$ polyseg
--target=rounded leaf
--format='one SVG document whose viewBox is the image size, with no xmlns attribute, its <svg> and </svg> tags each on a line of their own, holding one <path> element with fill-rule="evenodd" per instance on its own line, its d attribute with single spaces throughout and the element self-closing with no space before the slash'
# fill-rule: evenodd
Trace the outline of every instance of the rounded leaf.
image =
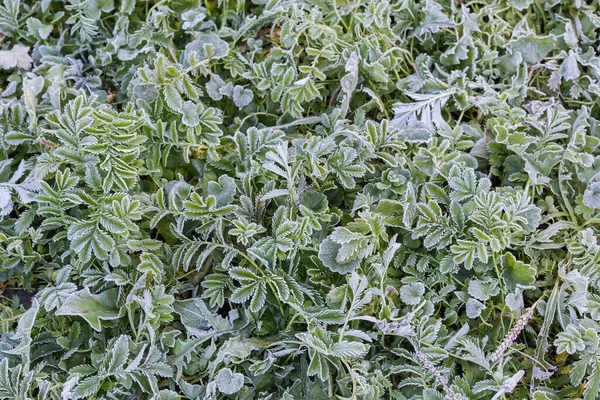
<svg viewBox="0 0 600 400">
<path fill-rule="evenodd" d="M 238 372 L 234 373 L 230 368 L 225 368 L 220 370 L 215 379 L 216 384 L 219 391 L 225 394 L 232 394 L 236 393 L 243 387 L 244 381 L 244 376 Z"/>
</svg>

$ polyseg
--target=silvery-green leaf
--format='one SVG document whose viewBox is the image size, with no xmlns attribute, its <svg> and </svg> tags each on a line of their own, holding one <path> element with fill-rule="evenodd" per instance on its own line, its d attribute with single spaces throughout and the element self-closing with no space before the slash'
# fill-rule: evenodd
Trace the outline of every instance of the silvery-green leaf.
<svg viewBox="0 0 600 400">
<path fill-rule="evenodd" d="M 181 396 L 176 392 L 171 390 L 165 389 L 163 389 L 158 393 L 154 396 L 153 400 L 180 400 Z"/>
<path fill-rule="evenodd" d="M 430 388 L 426 388 L 423 392 L 422 399 L 425 400 L 443 400 L 447 397 L 440 392 L 434 389 Z"/>
<path fill-rule="evenodd" d="M 191 398 L 199 398 L 203 395 L 205 391 L 205 387 L 197 384 L 191 384 L 182 379 L 178 380 L 178 385 L 181 389 L 184 395 L 185 395 Z"/>
<path fill-rule="evenodd" d="M 335 272 L 346 274 L 355 271 L 360 265 L 360 260 L 353 260 L 341 263 L 336 260 L 338 253 L 342 247 L 341 245 L 328 238 L 323 241 L 319 247 L 318 257 L 322 261 L 324 266 Z"/>
<path fill-rule="evenodd" d="M 27 70 L 31 69 L 32 64 L 33 60 L 29 54 L 30 47 L 17 44 L 12 47 L 12 50 L 0 50 L 0 67 L 4 69 L 20 68 L 21 69 Z"/>
<path fill-rule="evenodd" d="M 71 294 L 77 290 L 77 286 L 70 282 L 64 282 L 56 286 L 47 288 L 40 291 L 39 296 L 40 301 L 46 310 L 50 311 L 56 308 L 60 308 L 64 302 Z"/>
<path fill-rule="evenodd" d="M 215 197 L 217 207 L 223 207 L 230 204 L 234 199 L 235 194 L 237 189 L 234 179 L 226 175 L 223 175 L 218 178 L 218 182 L 213 181 L 208 183 L 207 190 L 209 195 Z"/>
<path fill-rule="evenodd" d="M 409 284 L 402 286 L 399 291 L 401 300 L 405 303 L 411 305 L 415 305 L 420 303 L 425 292 L 425 286 L 420 282 L 414 282 Z"/>
<path fill-rule="evenodd" d="M 565 23 L 565 32 L 563 36 L 563 38 L 565 42 L 569 47 L 574 48 L 577 46 L 579 40 L 578 39 L 577 35 L 574 30 L 571 21 L 569 21 Z"/>
<path fill-rule="evenodd" d="M 71 294 L 63 303 L 60 309 L 56 310 L 56 315 L 78 316 L 83 318 L 91 325 L 93 329 L 99 332 L 101 331 L 101 320 L 114 320 L 119 318 L 120 313 L 117 307 L 117 289 L 111 289 L 98 294 L 91 294 L 89 288 L 87 287 L 82 290 Z"/>
<path fill-rule="evenodd" d="M 334 344 L 329 351 L 331 355 L 338 357 L 345 358 L 359 358 L 365 355 L 368 349 L 367 346 L 359 342 L 342 341 Z"/>
<path fill-rule="evenodd" d="M 527 9 L 532 3 L 533 5 L 533 0 L 511 0 L 511 3 L 516 9 L 521 11 Z"/>
<path fill-rule="evenodd" d="M 541 381 L 546 380 L 554 375 L 554 371 L 546 371 L 538 367 L 533 366 L 532 376 L 533 378 Z"/>
<path fill-rule="evenodd" d="M 535 281 L 537 271 L 534 267 L 521 261 L 516 259 L 512 253 L 506 253 L 502 259 L 502 278 L 506 287 L 511 291 L 516 289 L 517 285 L 526 286 L 531 286 Z"/>
<path fill-rule="evenodd" d="M 183 106 L 183 102 L 182 98 L 180 94 L 174 85 L 169 85 L 164 88 L 164 92 L 165 100 L 167 104 L 172 110 L 177 111 L 181 111 Z"/>
<path fill-rule="evenodd" d="M 225 394 L 232 394 L 236 393 L 243 387 L 244 383 L 244 377 L 242 374 L 235 372 L 235 373 L 229 368 L 224 368 L 220 370 L 215 379 L 216 384 L 219 391 Z"/>
<path fill-rule="evenodd" d="M 428 141 L 433 135 L 433 131 L 430 126 L 425 124 L 421 122 L 417 122 L 407 127 L 400 128 L 400 135 L 406 138 L 407 142 L 418 143 L 424 143 Z"/>
<path fill-rule="evenodd" d="M 193 127 L 197 126 L 200 122 L 200 118 L 196 104 L 191 101 L 185 101 L 181 107 L 182 117 L 182 123 L 189 127 Z"/>
<path fill-rule="evenodd" d="M 557 338 L 554 343 L 559 353 L 567 352 L 568 354 L 572 354 L 585 348 L 585 344 L 581 330 L 574 325 L 570 323 L 563 332 L 559 333 Z"/>
<path fill-rule="evenodd" d="M 450 28 L 454 26 L 454 21 L 445 14 L 441 6 L 436 1 L 427 1 L 423 10 L 425 17 L 418 28 L 410 35 L 422 39 L 423 39 L 428 35 L 439 32 L 439 30 L 446 28 Z"/>
<path fill-rule="evenodd" d="M 342 89 L 346 94 L 351 95 L 356 88 L 358 82 L 359 62 L 359 57 L 356 52 L 352 52 L 346 63 L 345 69 L 347 74 L 340 80 L 340 84 Z"/>
<path fill-rule="evenodd" d="M 466 306 L 466 314 L 469 318 L 473 319 L 478 317 L 482 314 L 481 313 L 486 307 L 484 304 L 477 300 L 473 298 L 471 298 L 467 301 Z"/>
<path fill-rule="evenodd" d="M 505 300 L 506 305 L 508 306 L 511 311 L 516 311 L 522 308 L 524 308 L 524 302 L 522 292 L 523 291 L 518 288 L 514 290 L 516 291 L 510 293 L 506 295 Z"/>
<path fill-rule="evenodd" d="M 187 44 L 183 56 L 184 61 L 186 63 L 192 53 L 196 53 L 198 60 L 201 61 L 208 58 L 215 59 L 219 59 L 225 57 L 229 51 L 229 44 L 225 41 L 219 38 L 216 34 L 210 33 L 211 34 L 202 33 L 193 41 Z"/>
<path fill-rule="evenodd" d="M 576 80 L 581 74 L 579 68 L 577 58 L 574 52 L 571 49 L 567 58 L 563 62 L 559 70 L 562 78 L 566 81 Z"/>
<path fill-rule="evenodd" d="M 40 39 L 47 39 L 50 34 L 52 30 L 52 25 L 48 25 L 44 24 L 37 18 L 32 17 L 27 19 L 26 24 L 30 34 L 34 35 Z"/>
<path fill-rule="evenodd" d="M 9 214 L 12 210 L 13 204 L 12 205 L 12 200 L 11 191 L 7 188 L 0 186 L 0 215 L 5 215 Z"/>
<path fill-rule="evenodd" d="M 86 3 L 85 11 L 88 17 L 93 19 L 97 19 L 101 17 L 102 12 L 107 13 L 114 9 L 114 0 L 91 0 Z"/>
<path fill-rule="evenodd" d="M 232 97 L 235 104 L 238 108 L 242 108 L 247 105 L 251 103 L 254 96 L 252 91 L 242 86 L 236 85 L 233 90 L 233 94 Z"/>
<path fill-rule="evenodd" d="M 469 282 L 468 291 L 469 295 L 479 300 L 484 301 L 488 300 L 491 297 L 496 295 L 500 292 L 497 281 L 490 279 L 482 280 L 474 279 Z"/>
<path fill-rule="evenodd" d="M 590 208 L 596 209 L 600 209 L 600 182 L 592 182 L 586 189 L 583 196 L 583 204 Z"/>
<path fill-rule="evenodd" d="M 14 348 L 10 350 L 5 350 L 6 353 L 11 354 L 20 355 L 24 364 L 28 367 L 30 360 L 30 348 L 32 341 L 32 332 L 39 310 L 39 302 L 35 299 L 34 299 L 31 306 L 19 319 L 16 331 L 11 338 L 14 341 L 19 341 L 18 345 Z"/>
<path fill-rule="evenodd" d="M 184 22 L 182 26 L 182 30 L 189 30 L 193 29 L 201 22 L 206 18 L 206 11 L 202 8 L 195 9 L 189 10 L 183 13 L 181 17 Z"/>
<path fill-rule="evenodd" d="M 555 41 L 554 36 L 537 36 L 533 33 L 529 33 L 511 42 L 511 46 L 514 51 L 519 51 L 523 57 L 524 61 L 530 64 L 536 64 L 546 57 L 548 53 L 554 49 Z"/>
<path fill-rule="evenodd" d="M 186 326 L 190 335 L 202 336 L 203 333 L 210 328 L 214 328 L 220 331 L 226 331 L 232 328 L 230 322 L 226 319 L 210 311 L 204 302 L 204 301 L 198 298 L 192 298 L 194 299 L 180 300 L 176 301 L 173 305 L 173 308 L 176 313 L 180 315 L 182 323 Z"/>
<path fill-rule="evenodd" d="M 412 93 L 406 93 L 406 95 L 416 101 L 411 103 L 394 103 L 393 108 L 395 115 L 391 122 L 392 126 L 400 128 L 406 126 L 413 126 L 417 124 L 431 130 L 437 127 L 445 126 L 447 124 L 441 113 L 442 107 L 446 104 L 450 97 L 455 92 L 452 90 L 448 90 L 443 92 L 430 94 Z M 423 136 L 423 133 L 419 132 L 416 137 Z"/>
<path fill-rule="evenodd" d="M 206 90 L 209 95 L 212 99 L 217 101 L 222 99 L 223 97 L 221 90 L 226 84 L 220 76 L 216 74 L 211 74 L 210 80 L 206 83 Z"/>
</svg>

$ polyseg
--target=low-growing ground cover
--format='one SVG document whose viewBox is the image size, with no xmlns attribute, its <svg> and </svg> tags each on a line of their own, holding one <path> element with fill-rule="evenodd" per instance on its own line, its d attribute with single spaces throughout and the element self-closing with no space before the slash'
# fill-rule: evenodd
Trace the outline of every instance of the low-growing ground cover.
<svg viewBox="0 0 600 400">
<path fill-rule="evenodd" d="M 600 84 L 600 3 L 596 0 L 441 0 L 435 1 L 199 0 L 2 0 L 0 7 L 0 359 L 0 399 L 515 399 L 597 399 L 600 385 Z"/>
</svg>

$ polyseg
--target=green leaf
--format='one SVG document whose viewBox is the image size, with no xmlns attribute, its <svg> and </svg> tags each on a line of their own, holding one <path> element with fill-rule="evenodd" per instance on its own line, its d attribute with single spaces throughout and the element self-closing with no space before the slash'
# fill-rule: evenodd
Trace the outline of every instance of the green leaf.
<svg viewBox="0 0 600 400">
<path fill-rule="evenodd" d="M 140 257 L 140 262 L 136 269 L 142 273 L 150 273 L 149 277 L 152 276 L 155 281 L 160 282 L 160 278 L 163 276 L 164 266 L 161 260 L 155 254 L 149 253 L 143 253 Z"/>
<path fill-rule="evenodd" d="M 215 34 L 210 34 L 202 33 L 192 42 L 188 43 L 183 54 L 183 57 L 186 62 L 194 52 L 199 60 L 203 60 L 208 58 L 215 59 L 219 59 L 225 57 L 229 51 L 229 44 L 220 38 Z"/>
<path fill-rule="evenodd" d="M 600 394 L 600 362 L 596 360 L 592 368 L 592 372 L 585 386 L 584 391 L 584 400 L 590 400 L 597 399 Z"/>
<path fill-rule="evenodd" d="M 91 294 L 89 288 L 87 288 L 71 294 L 64 302 L 60 309 L 56 310 L 56 315 L 78 316 L 83 318 L 91 325 L 93 329 L 99 332 L 101 331 L 101 320 L 114 320 L 120 318 L 120 312 L 117 305 L 118 295 L 118 289 L 111 289 L 98 294 Z"/>
<path fill-rule="evenodd" d="M 344 358 L 359 358 L 364 356 L 367 352 L 367 347 L 362 343 L 356 342 L 342 341 L 334 344 L 329 352 L 332 356 Z"/>
<path fill-rule="evenodd" d="M 167 104 L 172 110 L 177 111 L 183 111 L 183 101 L 180 94 L 174 85 L 169 85 L 164 88 L 164 92 L 165 100 Z"/>
<path fill-rule="evenodd" d="M 56 286 L 47 288 L 40 291 L 39 297 L 40 301 L 44 307 L 48 311 L 52 311 L 53 309 L 60 308 L 66 299 L 73 293 L 77 290 L 77 286 L 70 282 L 66 282 L 60 284 Z"/>
<path fill-rule="evenodd" d="M 557 348 L 557 352 L 560 353 L 566 352 L 571 355 L 577 351 L 582 351 L 585 347 L 585 343 L 581 332 L 576 326 L 572 325 L 568 325 L 564 331 L 564 332 L 559 333 L 557 338 L 554 343 Z"/>
<path fill-rule="evenodd" d="M 213 328 L 220 332 L 223 332 L 232 329 L 231 323 L 226 319 L 209 310 L 205 303 L 200 299 L 195 298 L 191 299 L 174 301 L 173 308 L 176 313 L 180 315 L 181 321 L 185 326 L 189 335 L 201 337 L 208 329 Z"/>
<path fill-rule="evenodd" d="M 600 209 L 600 182 L 592 182 L 585 191 L 583 197 L 583 204 L 588 207 L 594 209 Z"/>
<path fill-rule="evenodd" d="M 571 50 L 568 57 L 564 60 L 560 67 L 559 71 L 562 78 L 566 81 L 571 81 L 576 79 L 580 76 L 580 72 L 577 60 L 575 53 Z"/>
<path fill-rule="evenodd" d="M 236 192 L 237 188 L 234 179 L 225 175 L 219 176 L 218 182 L 213 181 L 209 182 L 207 187 L 208 195 L 216 197 L 216 207 L 223 207 L 230 204 L 234 199 Z"/>
<path fill-rule="evenodd" d="M 425 287 L 423 283 L 419 282 L 414 282 L 407 285 L 403 285 L 400 289 L 399 294 L 400 292 L 400 297 L 403 302 L 410 305 L 415 305 L 420 303 L 425 292 Z"/>
<path fill-rule="evenodd" d="M 360 265 L 360 260 L 353 260 L 341 263 L 337 261 L 338 254 L 342 246 L 339 244 L 328 238 L 323 241 L 320 246 L 318 256 L 323 263 L 323 265 L 332 271 L 344 274 L 355 271 Z"/>
<path fill-rule="evenodd" d="M 478 300 L 474 299 L 475 298 L 470 298 L 466 303 L 466 316 L 472 319 L 478 318 L 481 314 L 482 310 L 483 310 L 487 307 L 486 306 Z"/>
<path fill-rule="evenodd" d="M 508 290 L 515 290 L 517 286 L 526 287 L 534 284 L 537 272 L 535 267 L 516 259 L 512 253 L 506 253 L 502 258 L 502 277 L 504 284 Z"/>
<path fill-rule="evenodd" d="M 235 372 L 228 368 L 224 368 L 220 370 L 215 379 L 215 381 L 220 392 L 224 393 L 229 395 L 234 394 L 240 391 L 244 384 L 244 377 L 242 374 Z"/>
<path fill-rule="evenodd" d="M 474 279 L 469 282 L 468 289 L 468 293 L 473 297 L 481 301 L 485 301 L 494 296 L 500 293 L 500 289 L 498 287 L 498 281 L 491 279 L 482 280 Z"/>
<path fill-rule="evenodd" d="M 536 64 L 546 57 L 550 51 L 554 50 L 555 40 L 554 36 L 538 36 L 532 33 L 528 33 L 528 34 L 518 38 L 518 39 L 511 41 L 511 46 L 514 51 L 519 51 L 522 55 L 524 60 L 529 64 Z"/>
</svg>

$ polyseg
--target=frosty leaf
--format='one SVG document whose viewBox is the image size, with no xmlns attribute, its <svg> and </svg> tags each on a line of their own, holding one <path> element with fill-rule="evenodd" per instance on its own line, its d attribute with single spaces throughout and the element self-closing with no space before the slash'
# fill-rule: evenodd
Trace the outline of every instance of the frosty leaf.
<svg viewBox="0 0 600 400">
<path fill-rule="evenodd" d="M 210 97 L 214 100 L 220 100 L 224 97 L 221 89 L 225 87 L 226 84 L 220 76 L 215 74 L 212 74 L 209 80 L 206 85 L 206 90 Z"/>
<path fill-rule="evenodd" d="M 218 182 L 213 181 L 208 183 L 207 191 L 210 196 L 214 196 L 216 200 L 216 207 L 223 207 L 230 204 L 233 200 L 236 192 L 236 187 L 234 179 L 225 175 L 219 176 Z"/>
<path fill-rule="evenodd" d="M 56 315 L 78 316 L 83 318 L 91 325 L 93 329 L 99 332 L 101 331 L 101 320 L 114 320 L 119 318 L 120 313 L 117 307 L 117 289 L 111 289 L 96 295 L 91 293 L 88 287 L 77 292 L 73 293 L 65 300 L 60 308 L 56 311 Z"/>
<path fill-rule="evenodd" d="M 0 50 L 0 68 L 7 69 L 18 68 L 27 70 L 31 69 L 33 61 L 29 54 L 29 47 L 18 44 L 13 46 L 12 50 Z"/>
<path fill-rule="evenodd" d="M 168 85 L 170 86 L 165 87 L 164 92 L 166 102 L 169 107 L 175 111 L 181 111 L 183 106 L 183 101 L 180 94 L 177 90 L 173 85 Z"/>
<path fill-rule="evenodd" d="M 90 0 L 87 4 L 85 10 L 88 17 L 95 19 L 100 18 L 102 12 L 108 13 L 114 9 L 114 0 Z"/>
<path fill-rule="evenodd" d="M 26 204 L 32 202 L 36 195 L 41 189 L 40 180 L 31 174 L 25 177 L 25 172 L 32 168 L 30 164 L 22 160 L 19 164 L 16 170 L 6 182 L 0 182 L 0 216 L 9 214 L 13 209 L 12 193 L 16 194 L 21 202 Z M 0 162 L 0 169 L 3 175 L 8 175 L 10 165 L 13 159 L 9 159 Z"/>
<path fill-rule="evenodd" d="M 591 400 L 599 396 L 600 376 L 598 325 L 600 321 L 600 131 L 598 107 L 600 84 L 597 1 L 520 0 L 464 2 L 447 0 L 351 2 L 256 0 L 250 2 L 138 0 L 0 0 L 0 221 L 0 398 L 14 399 L 295 399 L 464 398 L 491 399 L 531 397 L 542 400 L 573 396 Z"/>
<path fill-rule="evenodd" d="M 202 8 L 198 8 L 200 9 L 195 9 L 189 10 L 183 13 L 181 17 L 184 22 L 181 29 L 188 30 L 193 29 L 206 18 L 206 11 Z"/>
<path fill-rule="evenodd" d="M 180 108 L 182 115 L 182 123 L 189 127 L 193 127 L 197 126 L 200 122 L 197 105 L 190 101 L 185 101 Z M 169 106 L 172 108 L 177 109 L 178 105 L 179 104 L 177 100 L 167 100 L 174 102 Z"/>
<path fill-rule="evenodd" d="M 484 280 L 473 279 L 469 282 L 468 291 L 469 295 L 479 300 L 484 301 L 488 300 L 491 297 L 497 295 L 500 291 L 498 285 L 496 281 L 490 279 Z"/>
<path fill-rule="evenodd" d="M 454 92 L 450 90 L 444 92 L 433 94 L 407 93 L 405 94 L 416 102 L 410 103 L 397 103 L 392 106 L 396 116 L 392 119 L 391 124 L 396 127 L 413 126 L 420 123 L 422 127 L 430 130 L 447 124 L 442 115 L 442 107 L 446 104 L 450 97 Z"/>
<path fill-rule="evenodd" d="M 469 318 L 474 319 L 480 316 L 482 311 L 486 308 L 484 304 L 477 300 L 473 298 L 471 298 L 467 301 L 466 306 L 466 314 Z"/>
<path fill-rule="evenodd" d="M 569 51 L 569 55 L 563 62 L 559 70 L 562 78 L 566 81 L 571 81 L 576 79 L 580 76 L 580 72 L 576 56 L 573 51 Z"/>
<path fill-rule="evenodd" d="M 516 9 L 521 11 L 526 9 L 532 4 L 534 0 L 511 0 L 512 5 L 516 8 Z"/>
<path fill-rule="evenodd" d="M 251 103 L 254 96 L 251 90 L 238 85 L 236 85 L 233 90 L 232 98 L 235 104 L 238 108 L 242 108 Z"/>
<path fill-rule="evenodd" d="M 432 137 L 433 133 L 431 126 L 425 123 L 421 122 L 416 122 L 414 124 L 400 128 L 400 135 L 406 138 L 407 142 L 420 143 L 424 143 L 428 141 Z"/>
<path fill-rule="evenodd" d="M 424 9 L 425 17 L 418 28 L 414 31 L 413 35 L 419 38 L 424 39 L 429 34 L 437 33 L 440 29 L 452 27 L 454 26 L 454 21 L 447 16 L 442 10 L 442 7 L 437 2 L 431 1 L 427 1 Z"/>
<path fill-rule="evenodd" d="M 558 337 L 554 343 L 557 348 L 557 352 L 560 353 L 567 352 L 568 354 L 572 354 L 579 350 L 583 350 L 585 347 L 585 343 L 583 339 L 582 333 L 576 326 L 572 325 L 568 325 L 565 330 L 565 331 L 558 334 Z"/>
<path fill-rule="evenodd" d="M 583 204 L 590 208 L 596 209 L 600 209 L 600 182 L 592 182 L 585 191 L 583 197 Z"/>
<path fill-rule="evenodd" d="M 514 51 L 519 51 L 523 57 L 524 61 L 530 64 L 536 64 L 546 57 L 547 54 L 554 49 L 554 45 L 555 41 L 554 36 L 537 36 L 532 33 L 530 33 L 511 42 L 511 46 Z"/>
<path fill-rule="evenodd" d="M 202 33 L 192 42 L 188 43 L 183 54 L 184 61 L 187 62 L 192 54 L 194 52 L 200 61 L 208 58 L 215 59 L 219 59 L 225 57 L 229 51 L 229 44 L 220 38 L 215 34 L 210 34 Z"/>
<path fill-rule="evenodd" d="M 33 17 L 27 19 L 26 23 L 29 33 L 33 35 L 42 40 L 48 38 L 52 30 L 52 25 L 48 25 L 44 24 L 38 19 Z M 27 69 L 29 68 L 24 68 Z"/>
<path fill-rule="evenodd" d="M 189 334 L 201 337 L 204 332 L 210 328 L 214 328 L 220 331 L 226 331 L 232 328 L 231 323 L 224 318 L 211 312 L 206 305 L 201 299 L 196 298 L 192 299 L 176 301 L 173 306 L 176 313 L 180 315 L 182 323 L 187 327 Z"/>
<path fill-rule="evenodd" d="M 536 268 L 532 266 L 516 259 L 512 253 L 506 253 L 502 259 L 502 278 L 505 285 L 511 291 L 516 289 L 518 284 L 524 287 L 530 286 L 535 282 L 536 272 L 537 274 Z"/>
<path fill-rule="evenodd" d="M 365 355 L 367 351 L 367 347 L 362 343 L 357 342 L 341 341 L 342 342 L 335 343 L 330 350 L 330 354 L 337 357 L 348 358 L 359 358 Z"/>
<path fill-rule="evenodd" d="M 64 302 L 71 294 L 77 290 L 77 286 L 74 284 L 69 282 L 65 282 L 58 285 L 54 287 L 47 288 L 40 291 L 39 296 L 40 301 L 46 310 L 50 311 L 56 308 L 60 308 Z"/>
<path fill-rule="evenodd" d="M 358 83 L 359 61 L 359 57 L 356 52 L 352 52 L 346 63 L 345 69 L 347 74 L 340 80 L 340 84 L 342 89 L 347 95 L 351 95 L 354 91 Z"/>
<path fill-rule="evenodd" d="M 338 262 L 337 259 L 338 254 L 342 246 L 330 239 L 326 239 L 320 244 L 318 256 L 325 266 L 332 271 L 344 274 L 352 272 L 360 266 L 360 260 L 352 260 L 345 262 Z"/>
<path fill-rule="evenodd" d="M 516 289 L 513 293 L 510 293 L 506 295 L 505 302 L 511 311 L 516 311 L 522 308 L 524 308 L 524 304 L 522 292 L 520 289 Z"/>
<path fill-rule="evenodd" d="M 243 387 L 244 383 L 244 377 L 242 374 L 235 372 L 228 368 L 224 368 L 220 370 L 215 379 L 218 390 L 225 394 L 233 394 L 238 392 Z"/>
<path fill-rule="evenodd" d="M 344 187 L 351 189 L 356 185 L 355 178 L 363 176 L 365 172 L 365 169 L 357 160 L 358 155 L 355 149 L 349 148 L 342 148 L 329 158 L 328 163 L 332 170 L 336 175 Z"/>
<path fill-rule="evenodd" d="M 30 360 L 30 349 L 32 341 L 32 333 L 39 309 L 39 302 L 34 298 L 32 305 L 19 319 L 16 331 L 11 338 L 14 341 L 18 341 L 18 343 L 13 349 L 4 351 L 9 354 L 20 355 L 25 367 L 28 368 Z"/>
<path fill-rule="evenodd" d="M 421 303 L 422 297 L 425 292 L 425 286 L 420 282 L 414 282 L 407 285 L 403 285 L 400 289 L 399 294 L 400 292 L 400 297 L 403 302 L 410 305 L 415 305 Z"/>
</svg>

